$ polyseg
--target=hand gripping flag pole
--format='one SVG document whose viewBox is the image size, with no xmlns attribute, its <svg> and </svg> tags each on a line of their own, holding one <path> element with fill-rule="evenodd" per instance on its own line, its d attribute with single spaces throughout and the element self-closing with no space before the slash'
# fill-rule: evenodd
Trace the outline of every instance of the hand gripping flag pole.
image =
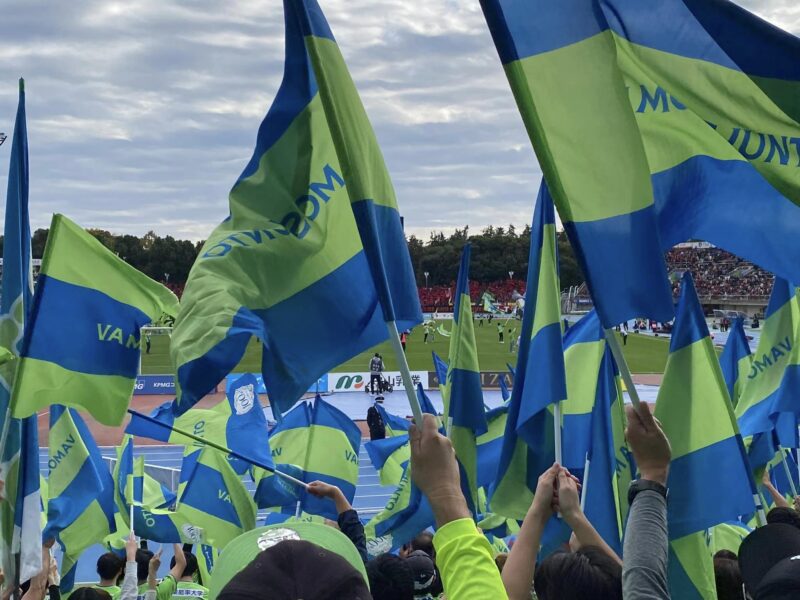
<svg viewBox="0 0 800 600">
<path fill-rule="evenodd" d="M 281 477 L 294 484 L 307 489 L 309 485 L 286 473 L 281 472 L 274 467 L 269 466 L 258 460 L 241 454 L 209 440 L 162 422 L 150 416 L 128 409 L 127 412 L 160 427 L 164 428 L 184 436 L 204 445 L 210 447 L 251 464 Z"/>
</svg>

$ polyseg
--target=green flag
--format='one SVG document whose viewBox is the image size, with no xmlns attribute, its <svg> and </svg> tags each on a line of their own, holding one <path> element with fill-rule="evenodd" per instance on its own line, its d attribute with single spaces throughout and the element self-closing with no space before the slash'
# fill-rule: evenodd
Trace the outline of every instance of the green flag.
<svg viewBox="0 0 800 600">
<path fill-rule="evenodd" d="M 140 361 L 140 329 L 164 313 L 176 315 L 179 303 L 173 293 L 123 261 L 86 231 L 65 217 L 56 214 L 53 218 L 11 399 L 14 417 L 27 417 L 52 404 L 61 404 L 84 409 L 104 425 L 120 425 L 130 400 Z"/>
</svg>

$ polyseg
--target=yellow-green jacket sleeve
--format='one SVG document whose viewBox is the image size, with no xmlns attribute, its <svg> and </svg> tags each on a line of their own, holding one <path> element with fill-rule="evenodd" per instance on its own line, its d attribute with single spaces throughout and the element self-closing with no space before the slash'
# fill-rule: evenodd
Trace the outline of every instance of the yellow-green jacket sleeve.
<svg viewBox="0 0 800 600">
<path fill-rule="evenodd" d="M 446 524 L 437 531 L 433 540 L 436 553 L 436 563 L 441 574 L 445 593 L 448 600 L 503 600 L 508 598 L 503 585 L 500 573 L 495 564 L 492 549 L 488 541 L 477 529 L 471 518 L 464 518 Z"/>
</svg>

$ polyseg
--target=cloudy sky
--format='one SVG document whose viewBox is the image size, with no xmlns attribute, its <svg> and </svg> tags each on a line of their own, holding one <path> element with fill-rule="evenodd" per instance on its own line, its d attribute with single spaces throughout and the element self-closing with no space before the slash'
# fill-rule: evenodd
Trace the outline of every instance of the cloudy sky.
<svg viewBox="0 0 800 600">
<path fill-rule="evenodd" d="M 151 229 L 180 238 L 203 239 L 227 212 L 227 193 L 251 155 L 257 128 L 280 83 L 283 59 L 283 18 L 281 0 L 72 0 L 3 0 L 0 21 L 0 130 L 11 134 L 16 106 L 16 78 L 26 77 L 31 171 L 31 226 L 46 227 L 53 212 L 63 212 L 83 225 L 139 235 Z M 476 0 L 320 0 L 353 76 L 381 144 L 409 231 L 427 238 L 428 231 L 528 222 L 541 175 Z M 789 31 L 800 34 L 800 4 L 795 0 L 737 0 L 741 4 Z M 10 140 L 0 148 L 0 190 L 5 191 Z"/>
</svg>

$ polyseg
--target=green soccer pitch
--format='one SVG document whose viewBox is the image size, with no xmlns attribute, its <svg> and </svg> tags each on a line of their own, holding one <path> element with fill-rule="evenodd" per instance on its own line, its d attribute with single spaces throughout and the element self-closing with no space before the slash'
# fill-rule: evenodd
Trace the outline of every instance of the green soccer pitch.
<svg viewBox="0 0 800 600">
<path fill-rule="evenodd" d="M 514 338 L 519 335 L 520 321 L 500 319 L 505 323 L 505 340 L 503 344 L 498 343 L 497 320 L 487 321 L 481 326 L 478 320 L 475 324 L 475 332 L 478 350 L 481 371 L 505 371 L 507 363 L 516 366 L 517 354 L 509 351 L 509 328 L 515 329 Z M 667 338 L 658 338 L 630 333 L 628 343 L 623 349 L 631 371 L 637 373 L 663 373 L 667 357 L 669 344 Z M 409 337 L 407 344 L 407 356 L 411 370 L 433 371 L 431 350 L 447 361 L 450 339 L 436 333 L 434 342 L 423 343 L 423 328 L 419 325 Z M 165 335 L 153 335 L 150 355 L 142 353 L 142 374 L 168 374 L 173 372 L 169 356 L 169 338 Z M 359 371 L 368 371 L 369 359 L 377 351 L 383 356 L 386 370 L 398 370 L 397 363 L 388 342 L 380 345 L 340 365 L 332 372 Z M 259 372 L 261 365 L 261 346 L 252 339 L 242 360 L 233 372 Z M 439 321 L 448 331 L 452 326 L 452 320 Z M 313 339 L 308 339 L 309 344 L 315 343 Z"/>
</svg>

